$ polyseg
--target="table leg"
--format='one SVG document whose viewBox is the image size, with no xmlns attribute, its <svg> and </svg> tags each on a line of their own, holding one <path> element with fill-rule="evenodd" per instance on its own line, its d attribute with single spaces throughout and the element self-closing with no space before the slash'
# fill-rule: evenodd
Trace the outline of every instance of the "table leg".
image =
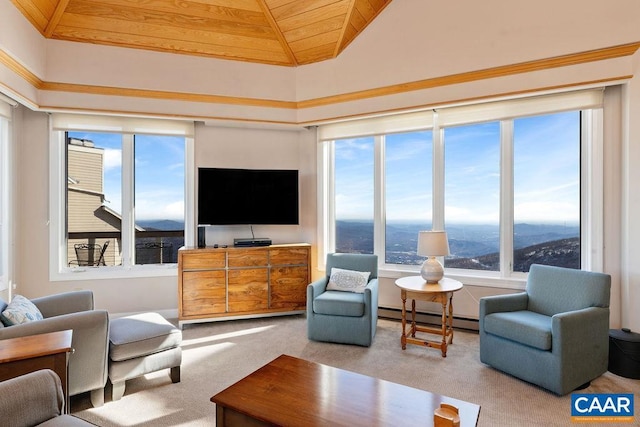
<svg viewBox="0 0 640 427">
<path fill-rule="evenodd" d="M 411 312 L 412 316 L 411 321 L 411 334 L 412 338 L 415 338 L 416 334 L 416 304 L 415 299 L 412 299 L 412 307 Z"/>
<path fill-rule="evenodd" d="M 441 347 L 442 357 L 446 357 L 447 345 L 447 327 L 448 323 L 447 314 L 447 301 L 446 296 L 442 300 L 442 310 L 441 325 L 442 339 L 442 343 Z"/>
<path fill-rule="evenodd" d="M 452 293 L 449 299 L 449 320 L 449 324 L 450 338 L 449 343 L 453 343 L 453 333 L 454 335 L 453 327 L 452 322 L 453 324 L 453 310 L 452 303 L 453 293 Z"/>
<path fill-rule="evenodd" d="M 406 293 L 405 291 L 401 291 L 402 306 L 401 319 L 402 334 L 401 337 L 401 346 L 402 350 L 406 350 L 406 332 L 405 334 L 406 328 Z"/>
</svg>

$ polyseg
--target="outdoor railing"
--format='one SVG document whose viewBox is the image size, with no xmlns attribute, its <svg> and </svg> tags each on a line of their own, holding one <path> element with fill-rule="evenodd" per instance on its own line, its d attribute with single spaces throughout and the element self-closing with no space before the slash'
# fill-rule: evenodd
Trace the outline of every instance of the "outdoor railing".
<svg viewBox="0 0 640 427">
<path fill-rule="evenodd" d="M 169 231 L 159 230 L 150 230 L 148 231 L 136 231 L 135 236 L 135 264 L 156 264 L 177 263 L 177 259 L 178 249 L 184 245 L 184 230 L 173 230 Z M 115 242 L 121 239 L 121 233 L 118 231 L 98 231 L 94 232 L 72 232 L 68 233 L 69 248 L 73 249 L 73 245 L 79 243 L 85 243 L 89 244 L 98 243 L 102 243 L 106 240 L 112 240 Z M 121 258 L 120 254 L 111 252 L 110 256 L 105 256 L 108 265 L 114 265 L 113 259 L 117 260 Z M 110 252 L 118 249 L 119 245 L 110 245 Z M 70 264 L 73 264 L 74 259 L 70 258 Z"/>
</svg>

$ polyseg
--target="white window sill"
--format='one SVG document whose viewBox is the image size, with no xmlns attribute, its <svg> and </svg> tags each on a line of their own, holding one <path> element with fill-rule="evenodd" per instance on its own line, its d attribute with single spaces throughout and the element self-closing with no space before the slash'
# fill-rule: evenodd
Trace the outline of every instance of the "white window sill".
<svg viewBox="0 0 640 427">
<path fill-rule="evenodd" d="M 460 281 L 466 286 L 473 286 L 509 289 L 524 290 L 527 278 L 527 273 L 515 273 L 510 278 L 500 277 L 498 272 L 478 271 L 455 269 L 445 269 L 445 276 Z M 407 276 L 415 275 L 419 275 L 420 266 L 383 265 L 378 272 L 378 276 L 382 278 L 396 279 Z"/>
<path fill-rule="evenodd" d="M 95 267 L 85 267 L 65 268 L 58 272 L 50 272 L 50 281 L 98 280 L 103 279 L 118 279 L 135 278 L 158 277 L 177 277 L 177 264 L 164 264 L 162 265 L 139 265 L 126 268 L 119 266 L 113 267 L 109 266 Z"/>
</svg>

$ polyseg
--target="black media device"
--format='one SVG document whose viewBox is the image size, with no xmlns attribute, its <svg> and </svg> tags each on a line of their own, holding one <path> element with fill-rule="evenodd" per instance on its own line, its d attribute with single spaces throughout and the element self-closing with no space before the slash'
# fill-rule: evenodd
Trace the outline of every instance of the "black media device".
<svg viewBox="0 0 640 427">
<path fill-rule="evenodd" d="M 272 244 L 272 240 L 267 238 L 246 238 L 242 239 L 234 239 L 234 247 L 243 247 L 264 246 L 269 246 Z"/>
<path fill-rule="evenodd" d="M 206 247 L 206 227 L 202 226 L 198 226 L 197 239 L 197 244 L 198 248 L 202 248 Z"/>
<path fill-rule="evenodd" d="M 297 170 L 249 169 L 209 168 L 198 168 L 198 224 L 203 225 L 299 225 L 299 175 Z"/>
</svg>

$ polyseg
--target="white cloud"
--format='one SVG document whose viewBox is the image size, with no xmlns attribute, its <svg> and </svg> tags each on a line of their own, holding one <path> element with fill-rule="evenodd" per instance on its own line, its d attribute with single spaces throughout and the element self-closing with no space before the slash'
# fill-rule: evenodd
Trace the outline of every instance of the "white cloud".
<svg viewBox="0 0 640 427">
<path fill-rule="evenodd" d="M 114 169 L 121 168 L 122 160 L 122 151 L 118 149 L 112 149 L 108 148 L 104 150 L 103 164 L 105 172 Z"/>
</svg>

